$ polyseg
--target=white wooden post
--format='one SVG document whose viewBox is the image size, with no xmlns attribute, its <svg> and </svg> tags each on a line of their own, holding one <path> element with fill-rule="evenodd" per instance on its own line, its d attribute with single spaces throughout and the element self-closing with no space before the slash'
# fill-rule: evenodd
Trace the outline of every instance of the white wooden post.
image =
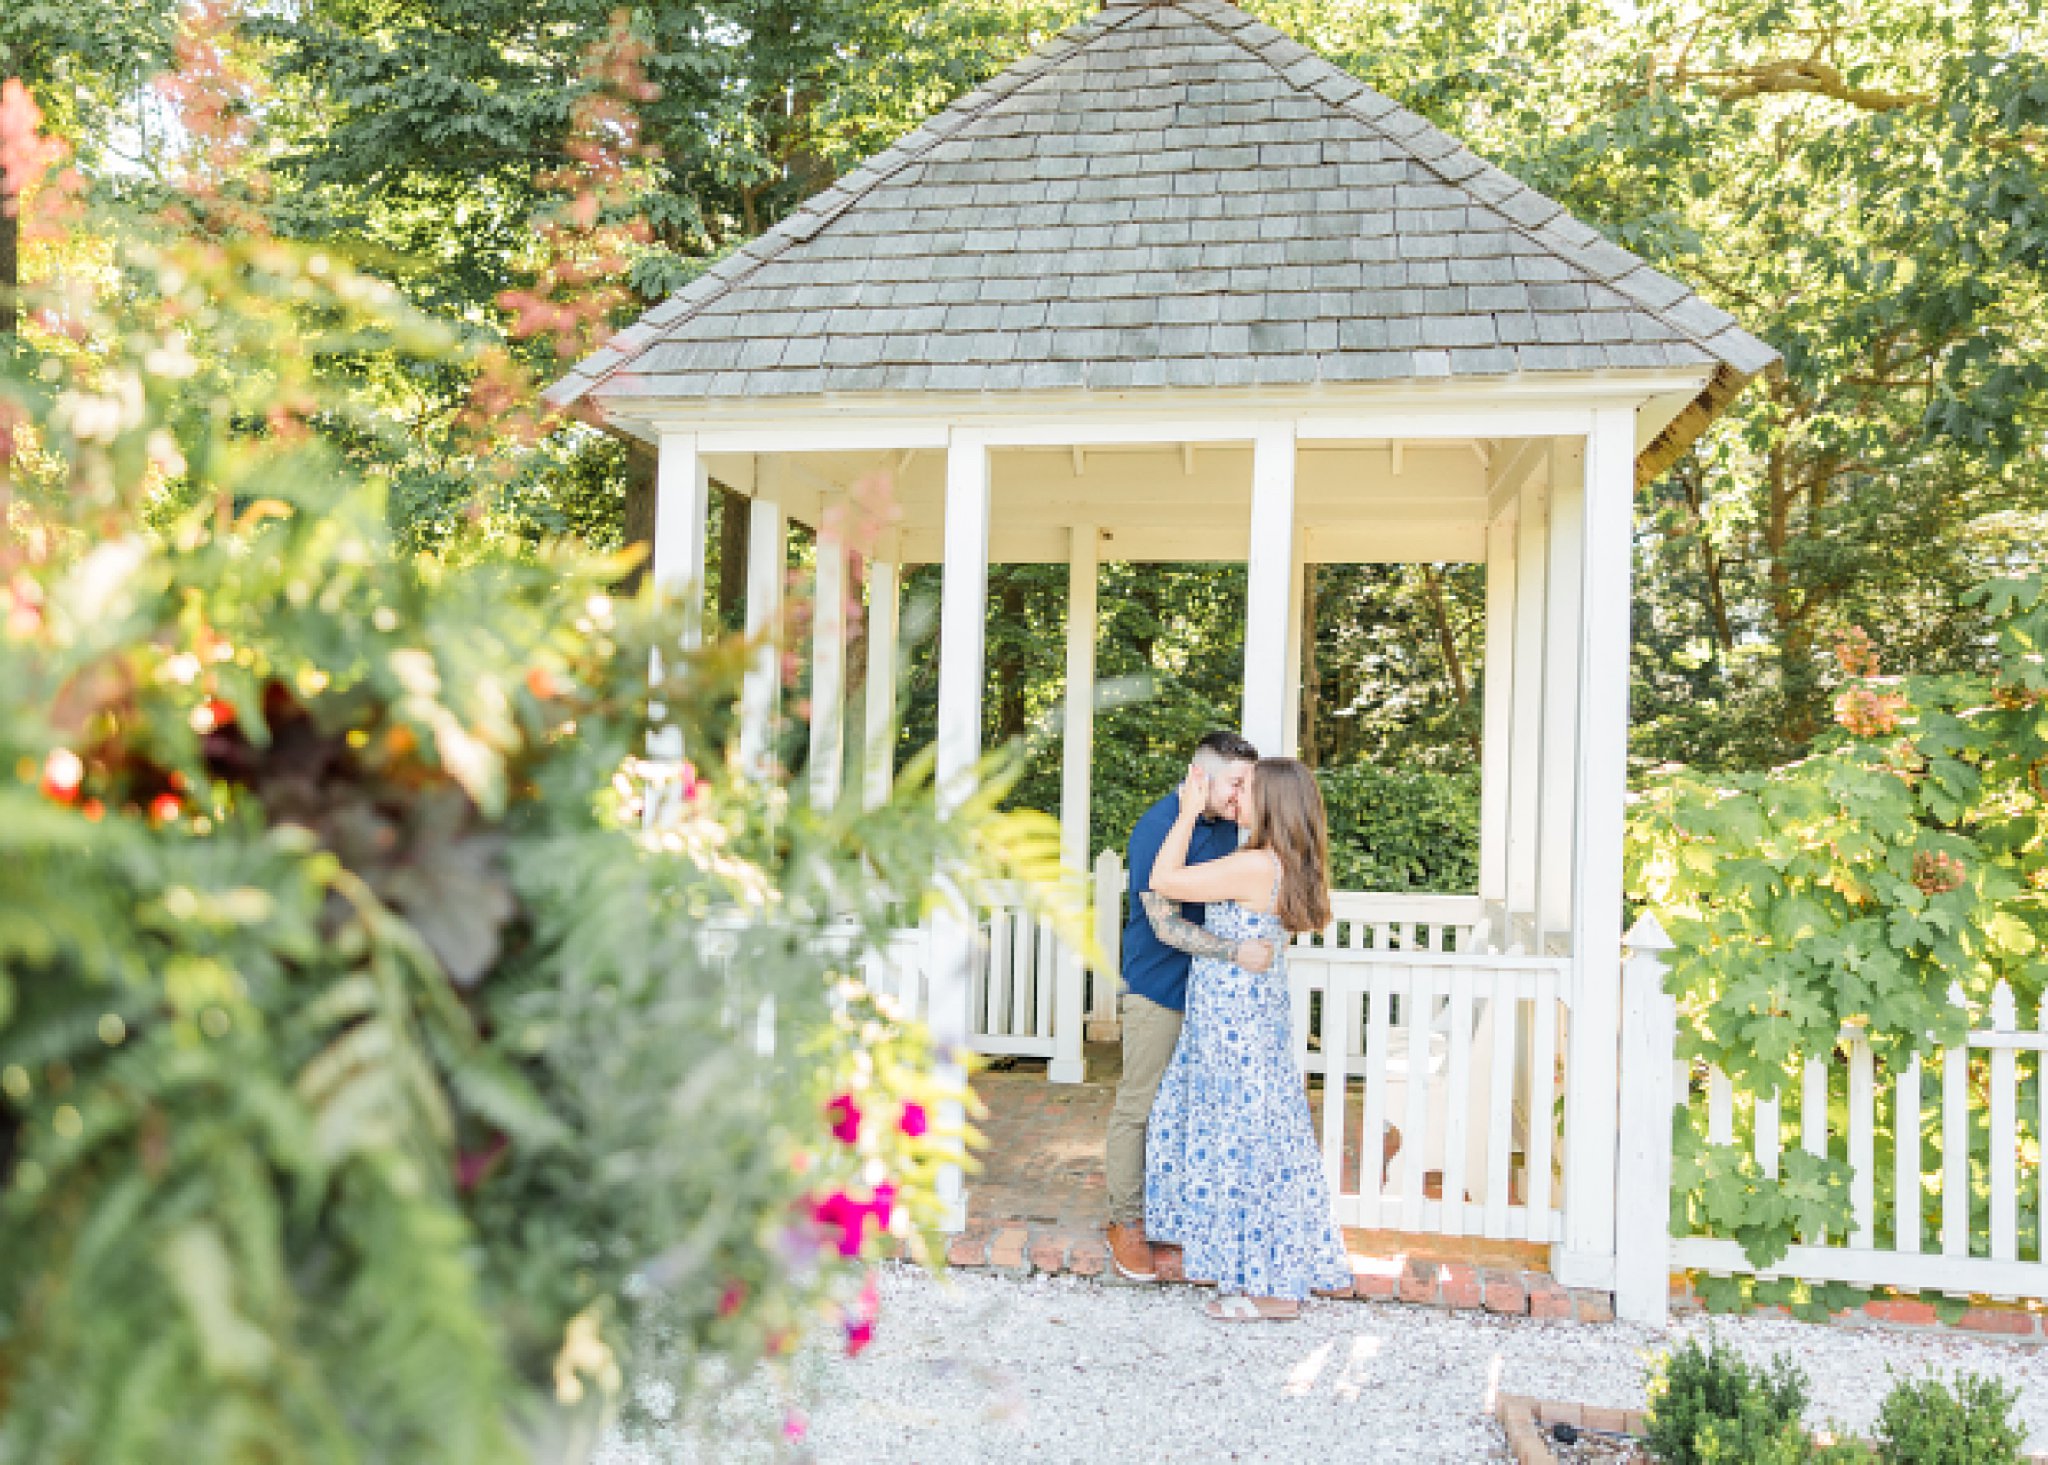
<svg viewBox="0 0 2048 1465">
<path fill-rule="evenodd" d="M 658 442 L 654 533 L 650 573 L 657 593 L 682 601 L 685 616 L 684 645 L 693 647 L 700 641 L 709 505 L 708 477 L 696 434 L 663 432 Z"/>
<path fill-rule="evenodd" d="M 695 433 L 661 433 L 657 443 L 656 496 L 650 576 L 658 596 L 679 601 L 683 609 L 682 648 L 691 650 L 700 642 L 710 486 Z M 665 675 L 661 650 L 657 647 L 650 655 L 651 722 L 647 740 L 648 757 L 653 764 L 679 764 L 685 754 L 681 729 L 665 723 L 666 708 L 659 696 Z M 677 785 L 657 779 L 650 786 L 643 819 L 651 828 L 665 817 Z"/>
<path fill-rule="evenodd" d="M 1550 937 L 1570 934 L 1574 824 L 1573 778 L 1579 716 L 1579 683 L 1586 671 L 1581 665 L 1582 538 L 1584 454 L 1578 444 L 1558 444 L 1550 456 L 1550 488 L 1544 594 L 1544 675 L 1540 694 L 1542 724 L 1535 841 L 1537 846 L 1534 950 L 1547 952 Z"/>
<path fill-rule="evenodd" d="M 1070 540 L 1061 816 L 1062 865 L 1076 898 L 1086 896 L 1089 866 L 1099 535 L 1094 523 L 1072 525 Z M 1051 1082 L 1084 1082 L 1085 966 L 1080 953 L 1063 942 L 1059 945 L 1054 1023 L 1055 1055 L 1047 1068 Z"/>
<path fill-rule="evenodd" d="M 787 572 L 787 519 L 779 502 L 762 491 L 751 501 L 746 588 L 745 629 L 754 649 L 745 673 L 742 690 L 741 751 L 743 765 L 753 777 L 767 774 L 773 753 L 773 727 L 781 679 L 780 626 L 784 585 Z"/>
<path fill-rule="evenodd" d="M 896 736 L 897 654 L 899 599 L 899 568 L 895 560 L 874 560 L 869 563 L 866 643 L 867 657 L 864 723 L 863 787 L 865 805 L 871 809 L 887 802 L 892 788 Z"/>
<path fill-rule="evenodd" d="M 1095 675 L 1098 606 L 1099 532 L 1093 523 L 1071 527 L 1067 619 L 1065 706 L 1061 804 L 1061 848 L 1063 865 L 1073 879 L 1084 880 L 1089 866 Z"/>
<path fill-rule="evenodd" d="M 1120 1037 L 1119 1001 L 1122 988 L 1120 973 L 1120 947 L 1123 920 L 1122 899 L 1126 879 L 1121 859 L 1114 849 L 1104 849 L 1094 862 L 1092 907 L 1096 938 L 1103 961 L 1095 970 L 1095 989 L 1088 1032 L 1090 1041 L 1113 1041 Z"/>
<path fill-rule="evenodd" d="M 1553 1249 L 1553 1273 L 1565 1285 L 1604 1286 L 1612 1275 L 1617 1219 L 1615 1185 L 1619 1104 L 1618 1034 L 1631 634 L 1631 571 L 1635 468 L 1635 413 L 1630 408 L 1598 408 L 1587 441 L 1582 523 L 1584 597 L 1581 614 L 1578 741 L 1574 786 L 1576 836 L 1571 930 L 1574 993 L 1567 1064 L 1564 1240 Z"/>
<path fill-rule="evenodd" d="M 1645 914 L 1627 935 L 1628 958 L 1623 973 L 1620 1079 L 1628 1098 L 1620 1122 L 1617 1200 L 1629 1208 L 1630 1221 L 1617 1232 L 1614 1284 L 1616 1316 L 1624 1321 L 1660 1328 L 1668 1321 L 1671 1251 L 1668 1222 L 1672 1167 L 1672 1140 L 1676 1005 L 1663 986 L 1668 954 L 1673 944 L 1653 915 Z"/>
<path fill-rule="evenodd" d="M 1507 849 L 1515 636 L 1517 507 L 1512 501 L 1488 523 L 1486 538 L 1486 580 L 1479 876 L 1479 895 L 1486 904 L 1505 903 L 1507 892 Z M 1503 948 L 1510 937 L 1501 931 L 1492 944 Z"/>
<path fill-rule="evenodd" d="M 821 514 L 815 548 L 815 601 L 812 620 L 812 672 L 810 706 L 809 778 L 813 808 L 830 811 L 837 803 L 843 781 L 848 577 L 848 552 L 836 529 L 833 508 L 828 504 Z"/>
<path fill-rule="evenodd" d="M 1298 525 L 1293 536 L 1288 589 L 1286 672 L 1284 699 L 1283 739 L 1279 751 L 1285 756 L 1298 758 L 1301 726 L 1302 670 L 1304 625 L 1303 620 L 1306 586 L 1307 529 Z"/>
<path fill-rule="evenodd" d="M 1243 734 L 1266 756 L 1275 755 L 1288 745 L 1285 733 L 1290 576 L 1295 552 L 1295 431 L 1292 424 L 1260 428 L 1254 438 L 1253 485 L 1247 570 L 1247 605 L 1244 651 Z"/>
<path fill-rule="evenodd" d="M 937 719 L 936 792 L 941 811 L 955 811 L 972 795 L 981 752 L 990 500 L 990 454 L 984 439 L 956 430 L 948 448 L 944 518 Z M 940 1055 L 941 1081 L 964 1083 L 964 1060 L 970 1035 L 971 971 L 976 917 L 956 890 L 933 915 L 928 1023 Z M 967 1210 L 961 1165 L 950 1162 L 941 1168 L 938 1189 L 947 1209 L 946 1230 L 964 1229 Z M 956 1131 L 965 1118 L 957 1105 L 947 1105 L 945 1128 Z"/>
<path fill-rule="evenodd" d="M 1506 852 L 1507 923 L 1501 937 L 1508 946 L 1520 939 L 1519 922 L 1534 915 L 1540 849 L 1537 834 L 1540 805 L 1542 690 L 1546 671 L 1543 634 L 1549 484 L 1541 474 L 1523 486 L 1517 518 L 1513 666 L 1513 683 L 1510 701 Z"/>
</svg>

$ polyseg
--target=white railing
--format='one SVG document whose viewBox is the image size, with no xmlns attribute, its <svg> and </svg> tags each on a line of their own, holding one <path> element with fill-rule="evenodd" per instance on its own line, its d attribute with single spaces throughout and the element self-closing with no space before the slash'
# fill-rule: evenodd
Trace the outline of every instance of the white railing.
<svg viewBox="0 0 2048 1465">
<path fill-rule="evenodd" d="M 1316 1106 L 1325 1166 L 1341 1225 L 1547 1243 L 1559 1237 L 1561 1215 L 1555 1168 L 1560 1152 L 1555 1120 L 1563 1023 L 1572 998 L 1568 960 L 1439 950 L 1306 945 L 1288 953 L 1296 1055 L 1305 1070 L 1322 1076 Z M 1388 1128 L 1399 1132 L 1399 1149 L 1385 1158 Z"/>
<path fill-rule="evenodd" d="M 983 1055 L 1044 1058 L 1050 1082 L 1082 1082 L 1083 964 L 1079 955 L 1057 936 L 1048 918 L 1030 913 L 1020 891 L 998 891 L 979 911 L 969 979 L 968 1048 Z M 927 1019 L 931 1001 L 931 949 L 928 926 L 897 931 L 884 954 L 868 958 L 863 974 L 868 987 L 892 997 L 907 1018 Z"/>
<path fill-rule="evenodd" d="M 2048 1008 L 2037 1014 L 2035 1029 L 2020 1029 L 2012 991 L 2001 981 L 1963 1045 L 1882 1069 L 1861 1034 L 1846 1030 L 1836 1048 L 1800 1063 L 1798 1082 L 1770 1101 L 1742 1092 L 1716 1067 L 1698 1084 L 1675 1063 L 1675 1004 L 1662 989 L 1666 941 L 1650 921 L 1637 927 L 1624 990 L 1623 1089 L 1640 1118 L 1624 1107 L 1620 1196 L 1669 1193 L 1670 1122 L 1655 1120 L 1677 1104 L 1712 1144 L 1744 1143 L 1766 1176 L 1780 1171 L 1789 1120 L 1799 1149 L 1846 1159 L 1853 1170 L 1848 1233 L 1802 1235 L 1782 1259 L 1760 1272 L 1731 1237 L 1668 1235 L 1662 1204 L 1633 1238 L 1625 1229 L 1617 1276 L 1617 1306 L 1623 1315 L 1654 1322 L 1665 1316 L 1668 1272 L 1677 1269 L 2005 1298 L 2048 1299 L 2048 1254 L 2038 1233 L 2020 1254 L 2020 1202 L 2022 1179 L 2048 1212 L 2048 1173 L 2040 1164 L 2039 1138 L 2048 1132 Z M 2020 1111 L 2022 1063 L 2034 1068 L 2040 1107 L 2035 1132 L 2026 1134 Z M 1886 1126 L 1894 1138 L 1889 1163 L 1879 1167 L 1878 1134 Z M 1973 1170 L 1986 1184 L 1986 1203 L 1976 1204 Z M 1951 988 L 1950 1001 L 1968 1009 L 1960 988 Z"/>
<path fill-rule="evenodd" d="M 1484 909 L 1478 896 L 1394 893 L 1332 892 L 1332 921 L 1323 931 L 1298 935 L 1292 943 L 1296 949 L 1370 950 L 1380 952 L 1470 952 L 1485 941 Z"/>
<path fill-rule="evenodd" d="M 1124 863 L 1116 850 L 1103 850 L 1093 866 L 1091 910 L 1101 964 L 1087 968 L 1085 993 L 1087 1036 L 1090 1041 L 1115 1041 L 1121 1034 L 1118 1002 L 1122 989 L 1119 967 L 1127 882 Z"/>
</svg>

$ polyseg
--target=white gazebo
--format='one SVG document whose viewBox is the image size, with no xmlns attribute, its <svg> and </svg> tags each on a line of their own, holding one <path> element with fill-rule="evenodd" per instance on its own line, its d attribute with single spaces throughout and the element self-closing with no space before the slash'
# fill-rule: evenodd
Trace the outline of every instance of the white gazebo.
<svg viewBox="0 0 2048 1465">
<path fill-rule="evenodd" d="M 1062 820 L 1075 877 L 1094 866 L 1087 843 L 1098 562 L 1244 561 L 1249 565 L 1242 728 L 1262 749 L 1290 751 L 1297 722 L 1301 570 L 1312 562 L 1480 561 L 1488 567 L 1480 888 L 1425 897 L 1346 893 L 1336 929 L 1293 953 L 1299 1052 L 1320 1081 L 1325 1156 L 1346 1224 L 1549 1242 L 1561 1280 L 1594 1286 L 1613 1274 L 1632 511 L 1635 489 L 1669 464 L 1773 353 L 1715 309 L 1424 122 L 1222 0 L 1125 0 L 1063 35 L 937 116 L 624 331 L 553 390 L 659 450 L 654 576 L 674 588 L 701 583 L 711 480 L 752 500 L 747 624 L 775 623 L 789 519 L 819 528 L 810 764 L 813 797 L 830 803 L 853 765 L 877 794 L 890 776 L 899 567 L 942 564 L 938 729 L 941 798 L 958 799 L 980 756 L 988 563 L 1061 561 L 1071 567 Z M 900 976 L 943 1042 L 1048 1056 L 1055 1081 L 1081 1077 L 1082 977 L 1078 959 L 1010 911 L 905 938 Z M 847 758 L 844 546 L 833 538 L 834 504 L 876 473 L 894 480 L 902 524 L 868 566 L 867 758 Z M 744 700 L 748 745 L 766 749 L 777 669 L 764 657 Z M 1385 1122 L 1408 1137 L 1385 1178 L 1347 1158 Z"/>
</svg>

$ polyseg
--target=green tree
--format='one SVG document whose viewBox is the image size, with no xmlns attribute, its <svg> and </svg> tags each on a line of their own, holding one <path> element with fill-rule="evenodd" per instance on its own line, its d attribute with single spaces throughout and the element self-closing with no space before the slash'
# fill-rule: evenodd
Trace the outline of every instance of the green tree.
<svg viewBox="0 0 2048 1465">
<path fill-rule="evenodd" d="M 373 339 L 395 359 L 475 364 L 480 348 L 323 251 L 250 233 L 222 240 L 194 213 L 195 237 L 98 216 L 81 226 L 111 245 L 119 276 L 65 300 L 77 337 L 31 335 L 25 359 L 0 374 L 0 763 L 0 1274 L 0 1461 L 575 1460 L 621 1395 L 625 1363 L 668 1374 L 686 1402 L 822 1327 L 860 1348 L 876 1325 L 864 1267 L 899 1236 L 927 1255 L 944 1146 L 962 1135 L 922 1030 L 856 979 L 864 958 L 948 881 L 1044 877 L 1053 841 L 1044 820 L 994 814 L 987 798 L 943 818 L 914 770 L 891 805 L 825 818 L 739 772 L 732 746 L 742 644 L 682 652 L 673 608 L 608 594 L 620 566 L 573 547 L 511 545 L 479 526 L 430 557 L 395 543 L 381 477 L 339 447 L 387 429 L 348 366 Z M 653 718 L 677 731 L 697 765 L 642 761 Z"/>
</svg>

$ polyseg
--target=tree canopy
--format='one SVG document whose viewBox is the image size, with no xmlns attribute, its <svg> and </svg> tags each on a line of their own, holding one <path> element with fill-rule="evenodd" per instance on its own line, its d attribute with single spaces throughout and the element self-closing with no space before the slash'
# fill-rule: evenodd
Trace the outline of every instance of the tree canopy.
<svg viewBox="0 0 2048 1465">
<path fill-rule="evenodd" d="M 1653 1 L 1622 9 L 1585 0 L 1403 0 L 1372 6 L 1314 0 L 1248 0 L 1247 7 L 1449 130 L 1669 273 L 1691 282 L 1785 354 L 1784 374 L 1751 390 L 1641 501 L 1634 747 L 1641 759 L 1745 767 L 1797 754 L 1826 726 L 1834 636 L 1861 626 L 1902 670 L 1981 670 L 1990 638 L 1966 586 L 2038 565 L 2048 534 L 2048 473 L 2040 447 L 2048 395 L 2048 68 L 2039 0 Z M 639 139 L 604 210 L 637 225 L 618 258 L 615 324 L 767 226 L 858 160 L 1095 6 L 1087 0 L 697 0 L 661 6 L 459 0 L 315 0 L 290 8 L 248 7 L 240 42 L 270 85 L 260 108 L 275 228 L 346 251 L 426 310 L 548 372 L 548 346 L 508 340 L 500 299 L 550 267 L 533 220 L 562 204 L 554 179 L 577 155 L 577 103 L 605 83 L 587 63 L 617 21 L 637 46 Z M 1321 762 L 1470 767 L 1481 666 L 1480 572 L 1456 567 L 1331 567 L 1318 577 L 1307 750 Z M 643 531 L 632 454 L 578 426 L 539 442 L 490 504 L 471 504 L 455 430 L 470 384 L 449 366 L 398 368 L 368 351 L 359 362 L 404 428 L 388 466 L 401 536 L 430 545 L 477 511 L 525 540 L 574 530 L 607 544 Z M 1238 608 L 1232 568 L 1110 569 L 1103 674 L 1166 699 L 1134 765 L 1099 773 L 1154 788 L 1170 775 L 1169 743 L 1191 728 L 1234 719 Z M 0 23 L 0 54 L 59 94 L 52 112 L 81 137 L 133 100 L 140 71 L 170 53 L 163 5 L 41 0 Z M 1058 571 L 994 568 L 990 651 L 1009 691 L 988 699 L 989 737 L 1044 736 L 1060 696 Z M 107 171 L 129 183 L 163 165 L 176 140 L 144 132 L 140 161 Z M 1041 778 L 1019 794 L 1044 804 L 1057 785 Z"/>
</svg>

